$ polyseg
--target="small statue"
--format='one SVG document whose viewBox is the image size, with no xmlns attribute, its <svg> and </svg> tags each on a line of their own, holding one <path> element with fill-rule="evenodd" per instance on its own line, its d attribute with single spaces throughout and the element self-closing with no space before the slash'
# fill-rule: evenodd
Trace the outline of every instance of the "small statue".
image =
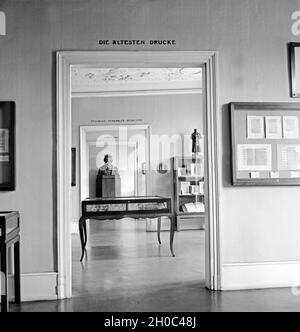
<svg viewBox="0 0 300 332">
<path fill-rule="evenodd" d="M 202 135 L 195 129 L 191 136 L 192 142 L 193 142 L 192 146 L 192 150 L 193 154 L 199 154 L 201 152 L 201 148 L 200 141 L 202 139 Z"/>
</svg>

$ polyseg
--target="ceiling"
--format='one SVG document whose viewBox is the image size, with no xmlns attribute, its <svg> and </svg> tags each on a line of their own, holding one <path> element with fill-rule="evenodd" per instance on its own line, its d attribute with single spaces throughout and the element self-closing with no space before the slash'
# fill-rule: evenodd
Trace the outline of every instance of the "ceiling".
<svg viewBox="0 0 300 332">
<path fill-rule="evenodd" d="M 73 67 L 71 71 L 72 92 L 73 94 L 90 93 L 142 91 L 158 91 L 166 90 L 170 91 L 187 90 L 195 89 L 196 90 L 202 89 L 202 68 L 95 68 Z"/>
</svg>

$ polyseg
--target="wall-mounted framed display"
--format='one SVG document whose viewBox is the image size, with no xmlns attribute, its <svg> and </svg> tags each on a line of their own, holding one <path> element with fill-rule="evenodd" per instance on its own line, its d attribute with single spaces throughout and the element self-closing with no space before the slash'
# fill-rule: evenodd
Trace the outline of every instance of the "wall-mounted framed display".
<svg viewBox="0 0 300 332">
<path fill-rule="evenodd" d="M 296 98 L 300 98 L 300 43 L 290 43 L 289 48 L 290 66 L 290 70 L 291 90 L 291 97 Z"/>
<path fill-rule="evenodd" d="M 11 191 L 15 190 L 15 102 L 0 102 L 0 191 Z"/>
<path fill-rule="evenodd" d="M 231 139 L 232 161 L 232 182 L 234 186 L 261 186 L 300 185 L 300 103 L 230 103 L 231 123 Z"/>
<path fill-rule="evenodd" d="M 72 187 L 76 187 L 76 148 L 72 147 L 74 148 L 71 148 L 71 160 L 72 158 L 71 162 L 72 166 L 71 179 L 71 185 Z"/>
</svg>

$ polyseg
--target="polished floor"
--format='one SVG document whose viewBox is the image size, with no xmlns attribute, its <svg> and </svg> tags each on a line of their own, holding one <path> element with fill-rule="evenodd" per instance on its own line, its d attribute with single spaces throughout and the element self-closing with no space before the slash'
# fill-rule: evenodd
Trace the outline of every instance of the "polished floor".
<svg viewBox="0 0 300 332">
<path fill-rule="evenodd" d="M 72 300 L 45 302 L 25 303 L 20 306 L 11 306 L 11 311 L 52 311 L 64 312 L 71 311 L 80 312 L 84 311 L 113 312 L 195 312 L 228 311 L 300 311 L 300 297 L 294 296 L 290 289 L 279 289 L 229 292 L 210 292 L 204 288 L 204 241 L 205 235 L 204 231 L 188 231 L 176 233 L 175 244 L 176 258 L 172 258 L 169 251 L 169 232 L 162 233 L 162 245 L 158 246 L 156 233 L 145 233 L 145 223 L 141 221 L 125 220 L 104 223 L 93 221 L 90 226 L 90 236 L 88 244 L 88 258 L 83 264 L 79 263 L 80 247 L 78 236 L 73 236 L 73 284 L 74 296 Z"/>
</svg>

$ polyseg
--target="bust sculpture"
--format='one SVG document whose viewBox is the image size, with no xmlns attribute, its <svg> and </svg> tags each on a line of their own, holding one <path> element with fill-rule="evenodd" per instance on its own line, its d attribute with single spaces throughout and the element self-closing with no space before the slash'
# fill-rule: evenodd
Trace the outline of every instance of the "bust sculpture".
<svg viewBox="0 0 300 332">
<path fill-rule="evenodd" d="M 113 159 L 111 155 L 107 154 L 104 158 L 104 165 L 100 167 L 98 173 L 96 181 L 96 197 L 116 197 L 116 195 L 120 196 L 120 183 L 119 178 L 120 180 L 119 172 L 117 167 L 113 165 Z M 103 185 L 103 180 L 107 177 L 111 177 L 111 176 L 115 177 L 113 181 L 114 183 L 113 187 Z M 116 184 L 117 181 L 117 186 Z"/>
<path fill-rule="evenodd" d="M 99 172 L 99 174 L 104 175 L 118 175 L 118 168 L 113 165 L 113 161 L 112 156 L 107 154 L 104 158 L 104 165 L 100 167 Z"/>
</svg>

